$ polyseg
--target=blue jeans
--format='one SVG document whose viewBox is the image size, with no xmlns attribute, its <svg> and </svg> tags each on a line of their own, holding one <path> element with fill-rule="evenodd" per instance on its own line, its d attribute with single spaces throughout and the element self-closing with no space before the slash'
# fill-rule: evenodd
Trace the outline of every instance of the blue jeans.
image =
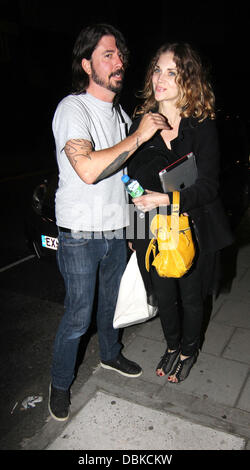
<svg viewBox="0 0 250 470">
<path fill-rule="evenodd" d="M 101 360 L 106 361 L 114 359 L 120 353 L 121 345 L 118 340 L 119 330 L 113 329 L 113 319 L 120 281 L 126 265 L 127 257 L 126 240 L 114 238 L 110 239 L 103 237 L 99 239 L 94 239 L 94 232 L 88 232 L 88 238 L 78 238 L 69 233 L 59 231 L 59 243 L 57 257 L 59 268 L 64 280 L 66 293 L 65 300 L 65 311 L 59 326 L 55 340 L 52 368 L 52 383 L 55 388 L 67 390 L 73 381 L 76 360 L 80 338 L 87 331 L 91 321 L 92 312 L 97 280 L 99 280 L 98 289 L 97 326 Z"/>
</svg>

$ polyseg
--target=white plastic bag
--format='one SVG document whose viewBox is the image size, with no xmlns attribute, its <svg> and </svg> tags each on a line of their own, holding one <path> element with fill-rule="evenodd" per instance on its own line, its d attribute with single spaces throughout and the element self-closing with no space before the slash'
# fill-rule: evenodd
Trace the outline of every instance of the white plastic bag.
<svg viewBox="0 0 250 470">
<path fill-rule="evenodd" d="M 154 317 L 157 313 L 157 307 L 149 305 L 147 301 L 147 296 L 143 280 L 137 262 L 136 252 L 133 252 L 128 263 L 121 280 L 118 296 L 116 308 L 113 321 L 113 327 L 116 329 L 121 328 L 135 324 L 144 322 Z"/>
</svg>

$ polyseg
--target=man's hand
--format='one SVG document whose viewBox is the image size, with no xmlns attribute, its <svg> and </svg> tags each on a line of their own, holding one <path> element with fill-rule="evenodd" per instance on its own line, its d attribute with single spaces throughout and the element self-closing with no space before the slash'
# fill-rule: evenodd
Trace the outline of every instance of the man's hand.
<svg viewBox="0 0 250 470">
<path fill-rule="evenodd" d="M 147 141 L 159 130 L 167 130 L 171 129 L 168 123 L 166 118 L 161 114 L 157 113 L 153 113 L 149 112 L 149 113 L 145 114 L 141 120 L 141 121 L 137 130 L 135 133 L 138 133 L 140 137 L 140 144 L 141 144 Z"/>
</svg>

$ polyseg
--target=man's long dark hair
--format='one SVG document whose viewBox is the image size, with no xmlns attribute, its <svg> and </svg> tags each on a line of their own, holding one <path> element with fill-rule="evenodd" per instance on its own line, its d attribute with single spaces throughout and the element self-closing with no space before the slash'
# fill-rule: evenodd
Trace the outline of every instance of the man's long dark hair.
<svg viewBox="0 0 250 470">
<path fill-rule="evenodd" d="M 90 60 L 93 52 L 101 38 L 106 35 L 111 35 L 115 37 L 117 47 L 123 56 L 124 68 L 127 66 L 129 53 L 123 34 L 110 24 L 95 24 L 82 29 L 76 41 L 73 49 L 72 72 L 72 92 L 76 94 L 84 93 L 89 84 L 89 78 L 87 73 L 83 69 L 81 63 L 83 58 Z"/>
</svg>

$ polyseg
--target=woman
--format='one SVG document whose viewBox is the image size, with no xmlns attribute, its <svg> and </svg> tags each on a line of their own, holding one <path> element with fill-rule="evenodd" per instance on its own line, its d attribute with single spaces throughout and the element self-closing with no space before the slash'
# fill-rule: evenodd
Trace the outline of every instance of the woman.
<svg viewBox="0 0 250 470">
<path fill-rule="evenodd" d="M 133 241 L 133 247 L 136 251 L 139 266 L 149 293 L 153 292 L 157 299 L 162 326 L 167 344 L 167 348 L 155 371 L 159 377 L 168 374 L 168 382 L 175 383 L 183 381 L 188 375 L 197 358 L 200 341 L 204 301 L 211 289 L 216 257 L 219 250 L 233 242 L 228 223 L 218 196 L 219 153 L 214 110 L 214 95 L 205 75 L 200 59 L 194 50 L 187 44 L 176 43 L 163 45 L 157 52 L 148 69 L 143 94 L 145 101 L 136 113 L 136 118 L 129 132 L 134 132 L 144 114 L 150 112 L 158 112 L 165 116 L 170 128 L 157 133 L 135 153 L 128 165 L 128 173 L 130 177 L 137 179 L 146 190 L 145 194 L 133 200 L 138 209 L 148 214 L 144 220 L 149 221 L 151 211 L 165 206 L 169 212 L 172 200 L 172 193 L 163 193 L 158 174 L 160 170 L 190 152 L 195 154 L 198 173 L 197 179 L 193 185 L 180 192 L 180 213 L 187 213 L 192 221 L 198 243 L 196 260 L 190 271 L 180 279 L 166 278 L 159 277 L 155 269 L 151 267 L 149 276 L 145 268 L 145 254 L 149 241 L 147 236 L 143 239 L 138 238 Z M 141 229 L 137 225 L 137 233 Z"/>
</svg>

